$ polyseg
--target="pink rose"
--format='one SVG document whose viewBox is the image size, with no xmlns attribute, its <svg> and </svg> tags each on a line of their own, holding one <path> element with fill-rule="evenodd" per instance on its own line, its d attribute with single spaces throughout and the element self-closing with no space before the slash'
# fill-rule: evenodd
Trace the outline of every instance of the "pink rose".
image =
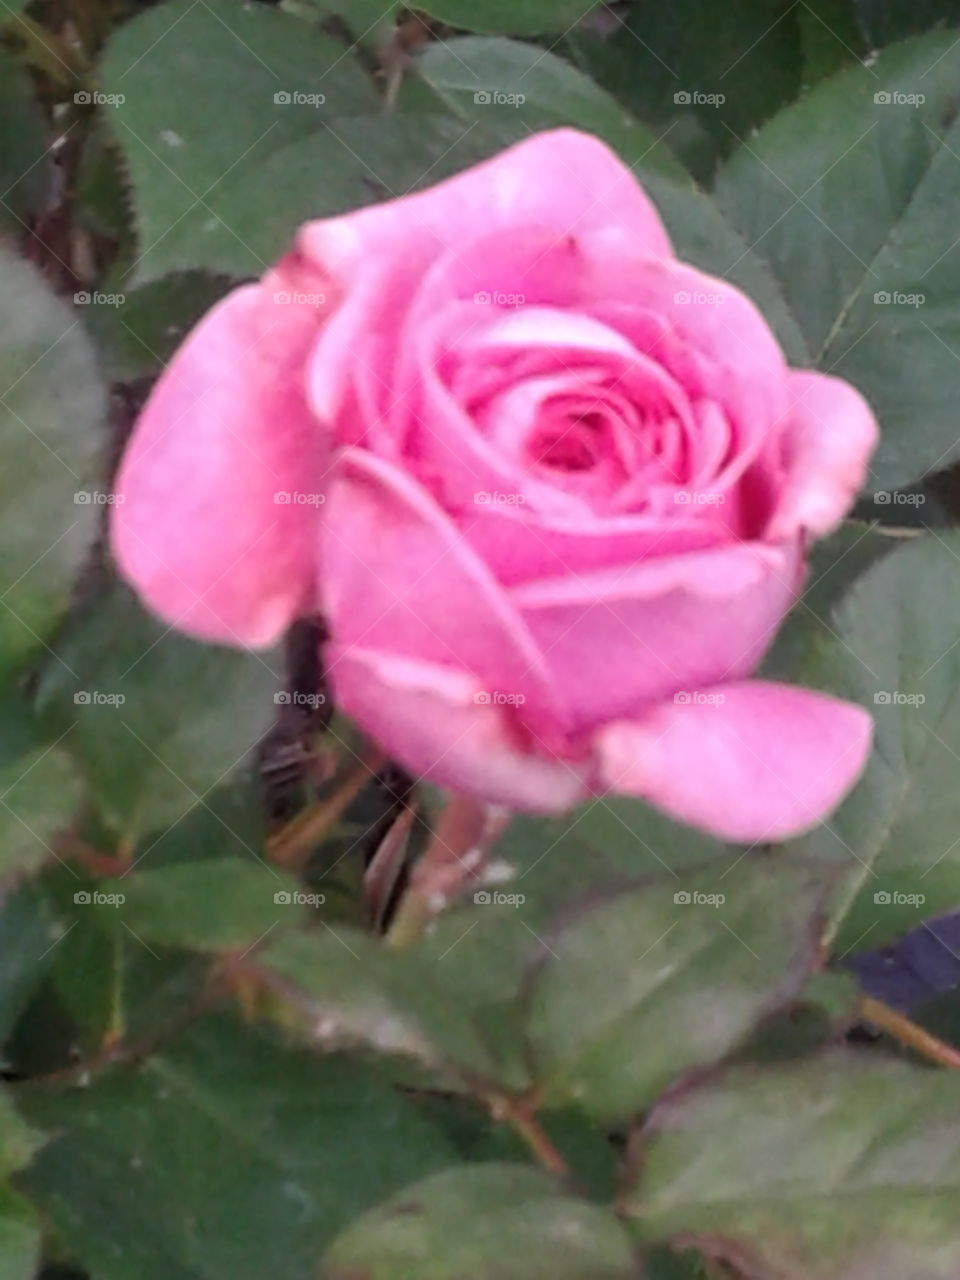
<svg viewBox="0 0 960 1280">
<path fill-rule="evenodd" d="M 809 827 L 831 809 L 859 774 L 869 749 L 870 719 L 862 709 L 804 689 L 749 679 L 802 586 L 806 545 L 836 526 L 863 479 L 877 430 L 869 408 L 852 386 L 823 374 L 790 370 L 765 321 L 742 292 L 677 260 L 656 211 L 629 171 L 596 139 L 566 130 L 541 134 L 426 192 L 302 227 L 294 250 L 261 283 L 236 289 L 198 325 L 156 387 L 121 466 L 112 537 L 121 568 L 161 617 L 205 639 L 266 645 L 301 611 L 322 611 L 331 632 L 327 663 L 338 703 L 407 768 L 452 789 L 515 808 L 555 812 L 608 789 L 640 796 L 680 819 L 734 840 L 782 839 Z"/>
</svg>

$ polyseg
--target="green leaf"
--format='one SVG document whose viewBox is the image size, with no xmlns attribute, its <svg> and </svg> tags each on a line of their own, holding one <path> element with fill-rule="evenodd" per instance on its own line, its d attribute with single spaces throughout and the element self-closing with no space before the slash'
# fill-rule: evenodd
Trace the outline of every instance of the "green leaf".
<svg viewBox="0 0 960 1280">
<path fill-rule="evenodd" d="M 458 28 L 496 35 L 536 35 L 551 32 L 566 32 L 585 15 L 589 7 L 585 8 L 583 0 L 426 0 L 419 8 L 433 17 Z"/>
<path fill-rule="evenodd" d="M 654 1249 L 644 1256 L 643 1280 L 718 1280 L 705 1270 L 701 1258 L 688 1251 L 678 1253 L 665 1249 Z"/>
<path fill-rule="evenodd" d="M 40 737 L 25 708 L 13 702 L 0 703 L 0 884 L 33 869 L 51 855 L 51 843 L 56 833 L 68 824 L 80 800 L 81 788 L 76 772 L 61 746 L 44 742 Z"/>
<path fill-rule="evenodd" d="M 6 52 L 0 52 L 0 211 L 0 217 L 9 233 L 18 234 L 26 227 L 26 221 L 41 205 L 52 177 L 43 116 L 36 101 L 32 83 L 26 72 Z"/>
<path fill-rule="evenodd" d="M 128 967 L 127 956 L 147 949 L 105 912 L 84 902 L 82 896 L 102 887 L 69 865 L 52 867 L 37 883 L 58 919 L 60 938 L 50 951 L 49 990 L 41 993 L 41 1002 L 32 1006 L 17 1030 L 30 1038 L 28 1053 L 43 1052 L 46 1046 L 34 1047 L 34 1032 L 37 1022 L 43 1020 L 43 999 L 56 1000 L 61 1022 L 68 1020 L 71 1047 L 78 1048 L 84 1057 L 95 1057 L 107 1043 L 128 1030 L 123 1017 L 123 996 Z M 44 1063 L 40 1070 L 55 1069 L 63 1064 L 62 1046 L 53 1044 L 48 1051 L 55 1065 Z M 25 1074 L 30 1075 L 36 1068 L 35 1061 L 28 1060 Z"/>
<path fill-rule="evenodd" d="M 0 906 L 0 935 L 4 939 L 0 953 L 0 1042 L 5 1041 L 33 991 L 52 963 L 60 929 L 44 895 L 34 883 L 27 882 L 8 895 Z"/>
<path fill-rule="evenodd" d="M 152 1036 L 158 1024 L 177 1018 L 199 992 L 210 965 L 206 951 L 236 944 L 246 947 L 270 926 L 256 876 L 269 879 L 268 904 L 274 891 L 290 888 L 285 875 L 277 882 L 256 863 L 256 851 L 262 848 L 263 800 L 259 777 L 251 772 L 208 793 L 204 802 L 162 832 L 151 831 L 129 853 L 133 872 L 113 887 L 79 874 L 74 864 L 52 866 L 37 883 L 61 924 L 63 939 L 51 951 L 50 981 L 75 1025 L 74 1036 L 87 1056 L 97 1055 L 106 1038 Z M 301 920 L 301 913 L 293 903 L 279 906 L 280 922 Z M 123 906 L 94 900 L 94 893 L 124 893 Z M 200 954 L 185 955 L 174 946 L 189 946 Z"/>
<path fill-rule="evenodd" d="M 31 1280 L 36 1275 L 40 1251 L 40 1231 L 32 1206 L 4 1183 L 0 1183 L 0 1280 Z M 5 1177 L 26 1164 L 44 1140 L 23 1122 L 11 1104 L 8 1095 L 2 1094 L 0 1098 L 0 1173 Z"/>
<path fill-rule="evenodd" d="M 553 1179 L 534 1169 L 505 1163 L 492 1163 L 470 1168 L 451 1169 L 409 1187 L 349 1227 L 334 1243 L 323 1264 L 326 1280 L 405 1280 L 454 1280 L 460 1276 L 476 1280 L 627 1280 L 638 1275 L 629 1237 L 612 1212 L 579 1200 L 559 1189 Z"/>
<path fill-rule="evenodd" d="M 884 531 L 882 527 L 850 520 L 832 535 L 813 545 L 809 558 L 809 577 L 802 595 L 778 634 L 761 670 L 770 679 L 797 680 L 796 671 L 801 670 L 804 662 L 817 645 L 830 642 L 836 635 L 831 620 L 832 614 L 855 583 L 870 566 L 903 544 L 904 536 Z"/>
<path fill-rule="evenodd" d="M 267 947 L 239 966 L 237 971 L 267 994 L 277 1021 L 312 1044 L 334 1047 L 357 1045 L 371 1046 L 382 1052 L 409 1056 L 431 1068 L 485 1079 L 519 1089 L 529 1083 L 525 1077 L 510 1077 L 506 1062 L 453 992 L 446 989 L 441 972 L 414 953 L 393 951 L 364 933 L 341 925 L 325 927 L 324 932 L 285 937 Z"/>
<path fill-rule="evenodd" d="M 399 0 L 281 0 L 280 6 L 284 11 L 311 20 L 336 15 L 359 43 L 386 44 L 393 38 L 396 21 L 402 7 Z"/>
<path fill-rule="evenodd" d="M 584 30 L 575 32 L 570 42 L 584 69 L 660 133 L 666 128 L 669 143 L 703 181 L 709 178 L 718 157 L 800 92 L 803 50 L 801 13 L 808 8 L 783 0 L 730 0 L 719 23 L 711 0 L 676 0 L 670 5 L 631 3 L 606 36 Z"/>
<path fill-rule="evenodd" d="M 625 891 L 580 913 L 571 923 L 547 935 L 545 956 L 529 982 L 527 1032 L 539 1084 L 549 1104 L 572 1099 L 597 1118 L 621 1120 L 644 1109 L 679 1072 L 707 1064 L 736 1047 L 763 1016 L 793 998 L 816 963 L 827 897 L 836 877 L 822 864 L 800 864 L 769 856 L 748 855 L 721 873 L 703 870 Z"/>
<path fill-rule="evenodd" d="M 741 136 L 797 94 L 801 82 L 796 7 L 788 0 L 734 0 L 726 6 L 723 23 L 717 24 L 712 0 L 680 0 L 668 7 L 633 5 L 626 28 L 616 38 L 634 41 L 638 80 L 645 82 L 641 91 L 674 105 L 674 115 L 694 109 L 706 131 L 721 136 Z M 721 101 L 696 103 L 696 95 L 716 95 Z M 677 103 L 676 94 L 687 94 L 692 101 Z"/>
<path fill-rule="evenodd" d="M 805 1061 L 765 1070 L 738 1068 L 658 1105 L 646 1127 L 642 1176 L 627 1205 L 643 1238 L 658 1241 L 673 1239 L 700 1245 L 709 1255 L 727 1260 L 744 1274 L 823 1280 L 954 1280 L 960 1261 L 960 1237 L 955 1210 L 960 1176 L 960 1088 L 954 1075 L 837 1051 Z"/>
<path fill-rule="evenodd" d="M 468 131 L 459 120 L 441 114 L 418 114 L 414 125 L 405 113 L 340 116 L 323 132 L 306 137 L 261 159 L 256 167 L 241 166 L 226 179 L 209 202 L 217 223 L 208 235 L 198 237 L 196 225 L 188 218 L 145 260 L 164 258 L 168 268 L 195 265 L 222 272 L 258 273 L 287 248 L 296 229 L 306 220 L 344 213 L 377 200 L 398 197 L 433 184 L 497 152 L 501 144 L 496 135 L 479 127 Z M 283 202 L 276 199 L 277 190 L 285 191 Z"/>
<path fill-rule="evenodd" d="M 124 97 L 106 116 L 126 161 L 132 185 L 142 258 L 135 266 L 137 282 L 191 266 L 238 273 L 259 273 L 284 244 L 272 242 L 271 227 L 289 224 L 278 210 L 270 228 L 258 234 L 255 218 L 245 216 L 242 195 L 264 180 L 264 167 L 288 146 L 320 132 L 332 117 L 375 108 L 376 97 L 371 83 L 342 46 L 304 22 L 261 4 L 238 5 L 226 0 L 199 4 L 179 0 L 154 6 L 120 27 L 107 46 L 100 73 L 103 91 Z M 320 168 L 283 175 L 296 185 L 269 185 L 269 203 L 281 208 L 291 201 L 303 211 L 308 192 L 324 192 L 331 176 Z"/>
<path fill-rule="evenodd" d="M 883 51 L 871 66 L 855 66 L 829 79 L 777 117 L 733 155 L 718 178 L 717 194 L 732 222 L 769 263 L 793 309 L 818 367 L 852 381 L 870 399 L 883 427 L 883 440 L 872 464 L 869 488 L 882 491 L 903 486 L 958 457 L 955 408 L 960 382 L 960 255 L 952 209 L 960 198 L 960 128 L 955 88 L 960 68 L 960 46 L 952 32 L 912 40 Z"/>
<path fill-rule="evenodd" d="M 501 134 L 504 144 L 521 140 L 538 130 L 561 126 L 574 126 L 599 136 L 629 164 L 643 163 L 647 170 L 660 171 L 684 183 L 689 176 L 666 146 L 591 79 L 560 57 L 518 40 L 464 37 L 429 44 L 416 63 L 418 72 L 458 115 L 484 124 Z"/>
<path fill-rule="evenodd" d="M 96 893 L 121 900 L 116 907 L 117 919 L 138 938 L 164 945 L 216 952 L 253 945 L 276 928 L 293 926 L 301 919 L 303 907 L 313 905 L 317 896 L 304 893 L 297 881 L 261 860 L 243 862 L 230 858 L 142 871 L 104 882 L 91 895 L 91 905 L 96 905 Z"/>
<path fill-rule="evenodd" d="M 0 1176 L 6 1176 L 22 1168 L 43 1144 L 43 1136 L 36 1132 L 21 1117 L 11 1102 L 8 1092 L 2 1092 L 0 1096 Z"/>
<path fill-rule="evenodd" d="M 0 573 L 0 674 L 41 647 L 65 608 L 73 580 L 92 539 L 97 508 L 89 502 L 90 477 L 101 442 L 97 434 L 105 413 L 105 392 L 94 365 L 92 349 L 75 314 L 51 294 L 37 271 L 0 247 L 0 449 L 5 460 L 0 481 L 0 540 L 3 546 L 3 567 Z"/>
<path fill-rule="evenodd" d="M 612 1201 L 618 1188 L 620 1150 L 610 1138 L 609 1131 L 574 1109 L 537 1114 L 537 1121 L 544 1134 L 574 1172 L 578 1192 L 594 1202 L 608 1204 Z M 451 1139 L 464 1162 L 473 1164 L 497 1161 L 525 1163 L 529 1158 L 531 1148 L 512 1125 L 496 1120 L 471 1097 L 435 1094 L 422 1100 L 430 1119 Z"/>
<path fill-rule="evenodd" d="M 195 865 L 205 860 L 250 862 L 266 840 L 266 817 L 264 813 L 262 779 L 253 770 L 243 770 L 207 793 L 203 805 L 195 806 L 186 816 L 160 831 L 151 831 L 132 851 L 131 862 L 138 868 L 156 869 L 184 865 Z"/>
<path fill-rule="evenodd" d="M 611 795 L 583 806 L 569 814 L 554 818 L 519 815 L 512 820 L 495 848 L 494 879 L 505 881 L 497 887 L 524 895 L 524 916 L 538 927 L 579 898 L 618 887 L 626 881 L 659 876 L 664 870 L 676 875 L 714 858 L 726 866 L 740 855 L 707 834 L 679 824 L 636 799 Z"/>
<path fill-rule="evenodd" d="M 396 197 L 433 184 L 497 152 L 502 144 L 496 135 L 481 128 L 466 130 L 461 122 L 446 115 L 418 113 L 413 130 L 409 115 L 397 113 L 337 117 L 335 125 L 256 158 L 256 165 L 242 164 L 223 180 L 202 207 L 169 227 L 169 233 L 145 250 L 136 267 L 136 280 L 149 280 L 169 272 L 194 268 L 235 275 L 259 274 L 288 247 L 297 228 L 306 220 L 341 214 L 378 200 Z M 157 181 L 146 181 L 140 187 L 139 204 L 144 219 L 167 225 L 170 216 L 161 208 L 170 179 L 156 174 Z M 285 191 L 282 202 L 275 197 L 278 190 Z"/>
<path fill-rule="evenodd" d="M 409 1182 L 449 1164 L 452 1149 L 410 1103 L 359 1063 L 288 1050 L 225 1019 L 209 1020 L 138 1068 L 118 1067 L 85 1089 L 59 1092 L 21 1090 L 20 1103 L 31 1121 L 51 1131 L 52 1140 L 19 1181 L 73 1253 L 101 1280 L 263 1280 L 301 1280 L 314 1274 L 318 1258 L 332 1236 L 360 1213 Z"/>
<path fill-rule="evenodd" d="M 303 220 L 336 214 L 437 180 L 497 150 L 497 138 L 444 115 L 419 115 L 414 130 L 402 112 L 380 112 L 372 83 L 343 47 L 293 16 L 259 5 L 239 6 L 223 0 L 198 5 L 181 0 L 155 7 L 124 25 L 109 44 L 101 73 L 105 91 L 125 95 L 108 116 L 130 172 L 141 254 L 117 287 L 153 280 L 170 272 L 198 268 L 229 275 L 259 274 L 287 248 L 294 232 Z"/>
<path fill-rule="evenodd" d="M 960 4 L 955 0 L 854 0 L 854 4 L 868 40 L 874 49 L 913 34 L 922 32 L 938 26 L 955 25 L 960 19 Z"/>
<path fill-rule="evenodd" d="M 161 372 L 196 321 L 225 294 L 231 283 L 224 278 L 196 272 L 171 275 L 125 294 L 120 305 L 92 305 L 86 313 L 88 325 L 99 348 L 104 369 L 113 380 L 130 381 Z"/>
<path fill-rule="evenodd" d="M 114 242 L 121 257 L 131 254 L 132 214 L 121 156 L 112 134 L 104 121 L 104 113 L 95 113 L 86 123 L 76 172 L 75 219 L 78 228 L 95 237 L 105 237 Z"/>
<path fill-rule="evenodd" d="M 851 60 L 864 60 L 871 46 L 858 20 L 855 0 L 809 0 L 796 11 L 803 44 L 803 76 L 805 87 L 832 73 Z"/>
<path fill-rule="evenodd" d="M 0 1186 L 0 1280 L 35 1280 L 40 1262 L 41 1240 L 39 1223 L 31 1206 L 27 1201 L 5 1186 Z"/>
<path fill-rule="evenodd" d="M 798 851 L 838 862 L 849 870 L 849 887 L 837 922 L 835 945 L 840 955 L 858 945 L 875 947 L 960 901 L 960 849 L 957 844 L 960 802 L 956 781 L 960 738 L 960 600 L 956 588 L 960 549 L 960 534 L 910 538 L 862 574 L 822 631 L 792 667 L 772 673 L 818 687 L 868 707 L 875 721 L 875 747 L 863 779 L 833 816 L 791 846 Z"/>
<path fill-rule="evenodd" d="M 26 7 L 29 0 L 5 0 L 5 17 L 14 31 L 18 25 L 15 20 Z"/>
<path fill-rule="evenodd" d="M 126 587 L 117 585 L 89 600 L 83 614 L 73 619 L 41 676 L 37 704 L 54 727 L 71 726 L 66 742 L 84 772 L 103 815 L 129 841 L 152 829 L 176 821 L 242 763 L 268 729 L 275 709 L 272 698 L 278 682 L 270 654 L 234 651 L 191 641 L 145 613 Z"/>
<path fill-rule="evenodd" d="M 531 965 L 542 956 L 558 915 L 645 877 L 656 879 L 666 870 L 676 876 L 675 886 L 680 887 L 682 873 L 713 858 L 723 870 L 736 861 L 741 853 L 704 834 L 681 826 L 633 798 L 609 796 L 558 818 L 516 815 L 493 850 L 486 876 L 466 902 L 441 914 L 419 950 L 461 1006 L 467 1008 L 505 1058 L 523 1059 L 523 1013 L 520 997 Z"/>
<path fill-rule="evenodd" d="M 212 964 L 209 949 L 218 950 L 216 938 L 198 942 L 191 954 L 142 933 L 126 917 L 125 906 L 130 895 L 130 882 L 138 878 L 139 868 L 117 888 L 106 881 L 76 875 L 73 866 L 52 867 L 36 884 L 57 916 L 60 938 L 50 951 L 52 963 L 44 989 L 17 1027 L 14 1061 L 28 1076 L 71 1065 L 78 1049 L 82 1058 L 99 1058 L 105 1045 L 144 1040 L 152 1044 L 160 1028 L 179 1025 L 186 1011 L 202 998 Z M 43 1001 L 55 998 L 58 1018 L 65 1024 L 65 1043 L 49 1045 L 46 1062 L 35 1063 L 36 1028 L 46 1021 Z M 184 915 L 196 923 L 202 909 L 189 902 L 182 907 Z M 174 933 L 174 924 L 161 918 L 154 925 L 158 933 Z M 240 936 L 243 919 L 241 914 L 236 933 Z M 163 873 L 150 870 L 146 879 Z M 227 927 L 215 921 L 224 935 Z"/>
</svg>

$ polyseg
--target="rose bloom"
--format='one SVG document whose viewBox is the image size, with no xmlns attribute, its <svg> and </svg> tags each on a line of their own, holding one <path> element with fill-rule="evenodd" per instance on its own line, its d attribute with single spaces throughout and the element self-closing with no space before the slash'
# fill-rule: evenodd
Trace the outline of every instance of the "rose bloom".
<svg viewBox="0 0 960 1280">
<path fill-rule="evenodd" d="M 677 260 L 657 212 L 628 169 L 594 138 L 563 129 L 541 134 L 428 191 L 301 227 L 293 250 L 259 282 L 235 289 L 197 325 L 153 390 L 119 470 L 111 536 L 120 568 L 160 617 L 199 638 L 249 646 L 270 645 L 298 614 L 321 612 L 329 626 L 328 669 L 337 701 L 396 761 L 450 789 L 509 807 L 554 813 L 607 790 L 637 795 L 686 822 L 734 840 L 784 839 L 818 822 L 856 780 L 869 750 L 870 721 L 863 709 L 805 689 L 750 679 L 802 585 L 809 542 L 836 527 L 862 481 L 877 430 L 870 410 L 852 386 L 820 373 L 790 370 L 766 322 L 742 292 Z"/>
</svg>

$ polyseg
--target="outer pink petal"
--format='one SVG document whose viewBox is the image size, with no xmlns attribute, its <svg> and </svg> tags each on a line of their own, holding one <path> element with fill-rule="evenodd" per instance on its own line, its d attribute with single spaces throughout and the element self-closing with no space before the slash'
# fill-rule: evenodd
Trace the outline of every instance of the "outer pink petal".
<svg viewBox="0 0 960 1280">
<path fill-rule="evenodd" d="M 671 556 L 709 549 L 726 533 L 708 520 L 695 518 L 702 513 L 690 507 L 678 506 L 679 517 L 667 527 L 662 517 L 622 515 L 577 522 L 545 518 L 532 513 L 522 504 L 499 503 L 491 497 L 491 502 L 475 503 L 475 512 L 463 521 L 463 535 L 506 588 L 539 579 L 580 577 L 604 570 L 620 570 L 662 555 L 667 548 Z"/>
<path fill-rule="evenodd" d="M 320 324 L 318 309 L 275 302 L 272 284 L 237 288 L 208 313 L 192 332 L 155 387 L 126 450 L 116 482 L 117 504 L 113 511 L 112 546 L 120 568 L 151 608 L 167 621 L 203 639 L 257 646 L 270 644 L 305 605 L 313 581 L 318 504 L 276 501 L 276 494 L 319 493 L 329 447 L 307 409 L 302 388 L 302 367 Z"/>
<path fill-rule="evenodd" d="M 630 234 L 634 251 L 669 257 L 673 251 L 656 209 L 642 190 L 633 172 L 594 136 L 567 128 L 542 132 L 425 191 L 341 216 L 306 224 L 299 236 L 298 247 L 320 267 L 346 281 L 375 255 L 387 254 L 408 262 L 457 250 L 460 244 L 501 227 L 542 226 L 564 236 L 615 226 Z"/>
<path fill-rule="evenodd" d="M 802 528 L 817 536 L 827 534 L 839 524 L 866 479 L 869 459 L 878 439 L 878 427 L 869 406 L 857 390 L 841 379 L 810 371 L 792 371 L 788 383 L 795 402 L 784 436 L 787 472 L 781 499 L 768 536 L 779 538 Z"/>
<path fill-rule="evenodd" d="M 542 667 L 542 657 L 507 596 L 427 492 L 415 480 L 383 460 L 361 450 L 347 450 L 340 456 L 325 513 L 321 597 L 333 640 L 340 650 L 356 646 L 473 673 L 479 689 L 510 696 L 522 695 L 524 716 L 535 720 L 546 738 L 559 732 L 558 704 Z"/>
<path fill-rule="evenodd" d="M 759 681 L 744 681 L 702 690 L 690 702 L 660 704 L 636 720 L 611 725 L 596 736 L 601 774 L 608 789 L 640 795 L 674 817 L 726 839 L 745 842 L 778 841 L 800 834 L 827 816 L 859 776 L 869 753 L 872 727 L 870 716 L 862 708 L 809 690 Z"/>
<path fill-rule="evenodd" d="M 488 695 L 468 672 L 356 648 L 345 650 L 333 645 L 330 656 L 338 703 L 396 760 L 416 776 L 428 778 L 437 784 L 508 808 L 560 813 L 588 795 L 585 774 L 590 762 L 568 762 L 538 751 L 536 742 L 523 735 L 514 724 L 512 710 L 481 700 Z"/>
<path fill-rule="evenodd" d="M 580 571 L 574 554 L 569 572 L 550 581 L 532 582 L 516 587 L 510 595 L 543 653 L 545 664 L 562 695 L 575 730 L 590 732 L 604 722 L 633 717 L 642 707 L 674 694 L 745 677 L 756 668 L 799 590 L 803 571 L 798 540 L 781 546 L 739 544 L 671 555 L 670 529 L 665 530 L 657 558 L 592 573 Z"/>
</svg>

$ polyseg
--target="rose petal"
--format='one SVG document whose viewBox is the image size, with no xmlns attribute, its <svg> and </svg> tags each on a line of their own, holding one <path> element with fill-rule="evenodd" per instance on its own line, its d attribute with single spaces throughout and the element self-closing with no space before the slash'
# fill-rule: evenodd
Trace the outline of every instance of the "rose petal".
<svg viewBox="0 0 960 1280">
<path fill-rule="evenodd" d="M 520 495 L 505 493 L 482 493 L 471 516 L 462 520 L 462 535 L 505 587 L 513 587 L 540 579 L 587 576 L 598 570 L 612 570 L 622 574 L 626 567 L 663 554 L 668 548 L 671 556 L 708 549 L 727 536 L 726 528 L 695 517 L 696 509 L 691 506 L 678 506 L 678 518 L 667 526 L 661 516 L 617 516 L 570 521 L 549 519 L 530 511 Z"/>
<path fill-rule="evenodd" d="M 344 280 L 361 270 L 372 256 L 385 254 L 409 264 L 415 258 L 419 272 L 424 256 L 429 258 L 496 228 L 540 225 L 562 236 L 615 224 L 629 234 L 636 251 L 667 256 L 673 251 L 657 211 L 630 170 L 596 137 L 571 129 L 556 129 L 531 136 L 489 159 L 425 191 L 338 217 L 306 223 L 297 240 L 302 251 L 318 266 Z"/>
<path fill-rule="evenodd" d="M 706 551 L 671 555 L 670 530 L 665 530 L 658 558 L 593 573 L 580 572 L 574 557 L 566 574 L 552 581 L 527 583 L 512 590 L 511 598 L 543 653 L 546 666 L 577 731 L 591 731 L 605 721 L 634 717 L 642 707 L 676 693 L 746 676 L 755 669 L 799 591 L 803 574 L 799 541 L 769 548 L 758 543 L 723 546 Z"/>
<path fill-rule="evenodd" d="M 705 274 L 682 262 L 662 260 L 611 259 L 597 256 L 590 259 L 591 275 L 584 281 L 582 306 L 607 324 L 621 330 L 642 351 L 658 362 L 679 383 L 692 401 L 706 400 L 724 413 L 735 433 L 728 466 L 716 479 L 727 488 L 785 422 L 790 403 L 787 385 L 788 371 L 783 354 L 764 317 L 746 295 L 726 281 Z"/>
<path fill-rule="evenodd" d="M 194 329 L 156 385 L 138 423 L 119 470 L 112 524 L 112 547 L 120 567 L 150 607 L 170 623 L 203 639 L 257 646 L 270 644 L 308 602 L 314 571 L 318 505 L 276 499 L 276 494 L 319 493 L 326 463 L 327 445 L 306 407 L 301 378 L 305 357 L 321 321 L 317 308 L 275 302 L 271 284 L 237 288 L 208 313 Z"/>
<path fill-rule="evenodd" d="M 689 439 L 695 419 L 685 394 L 654 357 L 636 351 L 621 333 L 582 314 L 542 302 L 541 287 L 562 298 L 564 281 L 572 282 L 566 302 L 575 307 L 585 266 L 574 244 L 503 236 L 485 238 L 440 261 L 421 286 L 400 346 L 395 375 L 400 388 L 383 414 L 392 418 L 390 438 L 404 443 L 407 455 L 416 455 L 421 474 L 430 474 L 445 505 L 456 510 L 466 496 L 496 492 L 523 496 L 526 507 L 557 519 L 576 519 L 592 506 L 602 505 L 603 485 L 592 488 L 587 477 L 563 485 L 524 466 L 522 441 L 533 425 L 531 413 L 546 387 L 543 377 L 559 379 L 573 391 L 593 389 L 599 409 L 611 397 L 620 397 L 636 409 L 675 420 L 677 432 Z M 497 268 L 509 259 L 513 281 L 523 281 L 525 305 L 512 309 L 449 299 L 475 287 L 470 273 Z M 361 369 L 356 377 L 361 385 L 371 382 L 370 369 Z M 642 453 L 645 430 L 633 430 L 638 449 Z M 669 479 L 669 457 L 662 458 Z"/>
<path fill-rule="evenodd" d="M 426 777 L 438 785 L 509 808 L 551 813 L 564 811 L 586 796 L 585 772 L 590 762 L 568 762 L 543 753 L 512 724 L 512 709 L 484 701 L 490 694 L 479 687 L 475 678 L 465 671 L 357 648 L 331 647 L 332 671 L 338 702 L 390 755 L 416 777 Z"/>
<path fill-rule="evenodd" d="M 378 451 L 385 434 L 422 460 L 449 506 L 463 493 L 497 490 L 525 494 L 529 506 L 557 518 L 576 518 L 582 505 L 560 485 L 544 490 L 537 477 L 518 478 L 508 450 L 496 449 L 458 402 L 468 388 L 478 391 L 481 371 L 500 368 L 505 383 L 536 372 L 565 371 L 574 384 L 578 365 L 610 367 L 617 389 L 661 424 L 657 456 L 665 465 L 659 486 L 647 469 L 617 497 L 622 510 L 639 509 L 648 500 L 672 505 L 677 486 L 728 493 L 731 499 L 721 516 L 736 536 L 758 536 L 755 503 L 744 510 L 734 491 L 738 480 L 771 440 L 780 440 L 789 402 L 785 360 L 763 317 L 742 293 L 681 263 L 644 256 L 610 258 L 576 240 L 545 241 L 542 234 L 496 232 L 459 246 L 457 252 L 440 257 L 417 286 L 388 376 L 367 362 L 351 365 L 356 386 L 391 386 L 378 421 L 391 421 L 387 431 L 376 425 Z M 512 310 L 493 305 L 497 289 L 521 289 L 524 303 Z M 310 375 L 325 385 L 326 367 L 319 353 Z M 770 511 L 764 508 L 757 517 L 764 526 Z M 488 300 L 479 305 L 468 300 L 474 295 Z M 496 391 L 488 376 L 482 387 Z"/>
<path fill-rule="evenodd" d="M 803 528 L 818 537 L 827 534 L 839 524 L 866 479 L 869 459 L 878 439 L 878 427 L 868 404 L 854 387 L 840 379 L 810 371 L 792 371 L 788 386 L 796 400 L 782 439 L 786 455 L 787 474 L 768 537 L 781 538 Z"/>
<path fill-rule="evenodd" d="M 612 724 L 597 734 L 596 743 L 603 780 L 611 790 L 639 795 L 676 818 L 730 840 L 745 842 L 780 841 L 800 834 L 827 816 L 860 775 L 869 753 L 872 725 L 869 715 L 858 706 L 801 688 L 748 680 L 701 690 L 688 703 L 664 702 L 632 721 Z"/>
<path fill-rule="evenodd" d="M 385 401 L 381 419 L 391 422 L 388 432 L 374 425 L 378 451 L 389 452 L 391 439 L 422 459 L 422 472 L 434 476 L 445 505 L 452 508 L 472 502 L 473 495 L 494 492 L 524 494 L 527 502 L 575 515 L 585 505 L 548 483 L 541 483 L 520 465 L 513 451 L 496 448 L 444 380 L 447 372 L 465 396 L 476 390 L 474 374 L 484 370 L 495 387 L 498 358 L 488 349 L 482 364 L 475 349 L 486 331 L 515 315 L 489 302 L 466 301 L 480 285 L 492 290 L 521 280 L 527 307 L 565 296 L 563 281 L 582 272 L 575 245 L 538 233 L 500 233 L 445 257 L 417 285 L 417 293 L 391 370 L 391 396 L 386 397 L 378 372 L 369 366 L 352 370 L 354 384 L 378 387 Z M 570 351 L 536 348 L 534 356 L 554 369 L 570 361 Z M 311 369 L 311 386 L 327 385 L 326 351 L 319 350 Z M 611 342 L 624 342 L 617 334 L 610 334 Z"/>
<path fill-rule="evenodd" d="M 417 482 L 385 461 L 360 450 L 346 450 L 339 461 L 324 519 L 322 601 L 334 642 L 341 648 L 358 646 L 473 673 L 478 688 L 524 698 L 524 712 L 552 724 L 559 723 L 559 706 L 542 668 L 541 655 L 500 586 L 464 542 L 453 525 Z"/>
<path fill-rule="evenodd" d="M 511 351 L 531 348 L 582 355 L 609 356 L 618 361 L 631 361 L 636 354 L 635 348 L 621 333 L 587 316 L 544 306 L 524 306 L 512 311 L 494 313 L 491 323 L 477 329 L 474 337 L 466 337 L 458 346 L 462 358 L 483 358 L 492 354 L 507 354 Z"/>
<path fill-rule="evenodd" d="M 537 134 L 490 159 L 423 192 L 333 218 L 305 224 L 298 237 L 298 248 L 323 271 L 332 273 L 347 288 L 345 300 L 318 345 L 310 381 L 312 403 L 321 417 L 334 422 L 348 403 L 353 356 L 365 333 L 394 334 L 424 274 L 437 257 L 460 254 L 465 244 L 500 228 L 514 235 L 535 227 L 555 241 L 614 224 L 639 254 L 671 255 L 671 245 L 655 208 L 627 167 L 600 140 L 574 130 L 560 129 Z M 512 290 L 532 291 L 514 277 L 505 286 Z M 480 280 L 470 290 L 497 287 Z"/>
</svg>

